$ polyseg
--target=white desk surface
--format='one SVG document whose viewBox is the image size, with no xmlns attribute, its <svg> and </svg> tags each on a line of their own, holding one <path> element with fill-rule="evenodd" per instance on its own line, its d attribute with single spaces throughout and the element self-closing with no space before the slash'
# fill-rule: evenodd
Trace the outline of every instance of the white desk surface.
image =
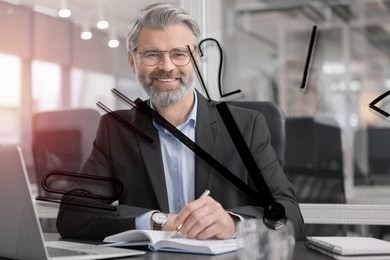
<svg viewBox="0 0 390 260">
<path fill-rule="evenodd" d="M 347 197 L 348 204 L 357 204 L 380 205 L 390 205 L 390 186 L 386 185 L 375 185 L 371 186 L 354 186 L 351 190 L 351 195 L 348 199 Z"/>
<path fill-rule="evenodd" d="M 306 224 L 340 224 L 363 225 L 390 225 L 390 187 L 386 186 L 354 186 L 352 196 L 348 200 L 348 204 L 317 204 L 301 203 L 300 206 L 301 211 Z M 55 219 L 57 216 L 59 204 L 55 203 L 40 201 L 36 201 L 36 206 L 39 217 L 42 218 Z"/>
<path fill-rule="evenodd" d="M 301 211 L 306 224 L 334 224 L 379 225 L 390 225 L 390 205 L 373 205 L 351 204 L 300 204 Z M 55 219 L 57 216 L 59 204 L 41 201 L 37 201 L 36 204 L 37 211 L 40 218 L 44 218 Z"/>
</svg>

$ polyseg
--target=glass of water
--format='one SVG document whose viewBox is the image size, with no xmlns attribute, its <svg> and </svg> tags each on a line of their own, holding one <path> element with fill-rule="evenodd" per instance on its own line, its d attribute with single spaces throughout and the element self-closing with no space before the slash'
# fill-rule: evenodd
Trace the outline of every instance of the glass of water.
<svg viewBox="0 0 390 260">
<path fill-rule="evenodd" d="M 239 252 L 239 260 L 291 260 L 294 254 L 295 240 L 294 228 L 292 222 L 287 220 L 285 225 L 276 230 L 269 229 L 266 227 L 261 219 L 248 219 L 239 224 L 239 232 L 238 234 L 242 242 L 242 247 Z"/>
</svg>

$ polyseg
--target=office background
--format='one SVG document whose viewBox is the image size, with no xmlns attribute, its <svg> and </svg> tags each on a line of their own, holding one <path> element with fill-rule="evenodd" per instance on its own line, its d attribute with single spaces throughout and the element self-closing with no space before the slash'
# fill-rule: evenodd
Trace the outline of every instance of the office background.
<svg viewBox="0 0 390 260">
<path fill-rule="evenodd" d="M 182 5 L 196 17 L 202 29 L 202 38 L 216 38 L 224 51 L 222 87 L 224 93 L 240 89 L 242 93 L 225 98 L 230 100 L 249 101 L 272 101 L 280 106 L 286 118 L 286 172 L 296 188 L 299 202 L 318 203 L 345 203 L 379 205 L 390 205 L 389 177 L 390 171 L 390 128 L 388 119 L 369 107 L 370 102 L 390 89 L 390 2 L 386 0 L 283 1 L 249 0 L 170 0 L 169 2 Z M 115 87 L 131 98 L 146 98 L 128 67 L 125 44 L 127 26 L 137 11 L 155 1 L 109 0 L 9 0 L 0 2 L 0 135 L 0 143 L 19 144 L 22 148 L 30 176 L 34 182 L 35 170 L 32 148 L 33 140 L 32 118 L 36 113 L 53 110 L 91 108 L 103 113 L 96 105 L 99 100 L 111 109 L 128 107 L 112 95 L 110 90 Z M 200 67 L 212 99 L 219 100 L 218 81 L 219 55 L 215 43 L 209 41 L 201 47 L 205 52 Z M 300 88 L 313 25 L 317 25 L 316 38 L 305 88 Z M 70 17 L 58 17 L 60 8 L 68 8 L 71 12 Z M 389 104 L 385 99 L 376 104 L 383 110 L 390 110 Z M 101 20 L 108 20 L 109 28 L 99 29 L 96 23 Z M 197 88 L 204 93 L 198 82 Z M 89 39 L 87 31 L 93 35 Z"/>
</svg>

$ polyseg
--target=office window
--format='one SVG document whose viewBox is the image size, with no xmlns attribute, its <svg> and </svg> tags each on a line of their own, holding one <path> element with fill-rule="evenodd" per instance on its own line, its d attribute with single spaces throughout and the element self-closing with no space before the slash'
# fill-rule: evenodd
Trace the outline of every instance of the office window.
<svg viewBox="0 0 390 260">
<path fill-rule="evenodd" d="M 12 107 L 14 108 L 20 106 L 20 99 L 21 79 L 20 75 L 21 71 L 21 62 L 19 57 L 5 54 L 0 54 L 0 69 L 2 72 L 0 75 L 0 93 L 1 91 L 0 100 L 0 107 Z"/>
<path fill-rule="evenodd" d="M 20 139 L 20 121 L 21 77 L 21 61 L 19 57 L 0 53 L 0 74 L 0 121 L 2 125 L 0 129 L 0 143 L 18 143 Z"/>
<path fill-rule="evenodd" d="M 115 87 L 115 78 L 110 75 L 97 72 L 89 71 L 75 68 L 71 70 L 71 108 L 86 107 L 98 109 L 96 103 L 99 101 L 111 109 L 115 109 L 115 96 L 111 93 L 111 89 Z"/>
<path fill-rule="evenodd" d="M 62 74 L 60 65 L 53 63 L 46 62 L 35 60 L 32 63 L 32 88 L 33 108 L 33 112 L 60 109 L 62 105 L 61 88 Z"/>
</svg>

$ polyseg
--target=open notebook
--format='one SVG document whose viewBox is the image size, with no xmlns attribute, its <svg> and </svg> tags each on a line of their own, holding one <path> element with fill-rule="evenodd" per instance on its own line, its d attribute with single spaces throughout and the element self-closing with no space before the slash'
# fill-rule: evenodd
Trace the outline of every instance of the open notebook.
<svg viewBox="0 0 390 260">
<path fill-rule="evenodd" d="M 366 260 L 375 259 L 390 259 L 390 242 L 370 237 L 339 237 L 333 236 L 327 237 L 307 237 L 306 246 L 312 249 L 322 253 L 336 259 L 344 260 L 345 259 L 356 259 L 361 260 L 368 259 Z"/>
<path fill-rule="evenodd" d="M 170 232 L 150 230 L 130 230 L 128 231 L 122 232 L 105 238 L 103 242 L 107 242 L 109 246 L 141 246 L 148 245 L 151 250 L 156 251 L 166 251 L 214 255 L 237 251 L 242 246 L 241 239 L 235 239 L 221 240 L 213 239 L 205 240 L 187 239 L 179 233 L 173 238 L 170 237 Z"/>
<path fill-rule="evenodd" d="M 76 243 L 65 241 L 44 241 L 41 227 L 36 212 L 31 194 L 31 189 L 21 151 L 19 147 L 10 145 L 0 145 L 0 206 L 1 210 L 0 233 L 0 257 L 15 259 L 41 260 L 44 259 L 103 259 L 144 254 L 144 251 L 116 248 L 109 248 L 80 243 Z"/>
</svg>

